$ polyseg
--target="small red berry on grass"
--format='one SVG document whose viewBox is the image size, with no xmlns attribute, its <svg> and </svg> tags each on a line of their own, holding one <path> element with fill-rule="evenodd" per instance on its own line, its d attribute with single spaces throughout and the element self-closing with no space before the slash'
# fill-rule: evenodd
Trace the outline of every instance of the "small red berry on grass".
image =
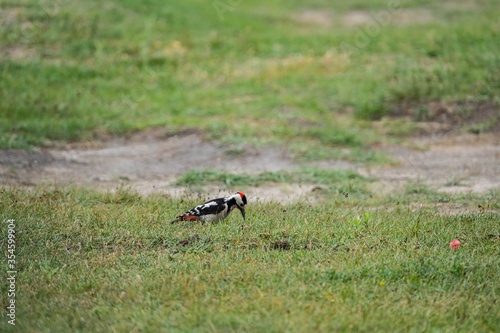
<svg viewBox="0 0 500 333">
<path fill-rule="evenodd" d="M 460 245 L 460 241 L 456 239 L 454 239 L 454 240 L 450 242 L 449 248 L 454 250 L 454 251 L 458 250 L 458 248 Z"/>
</svg>

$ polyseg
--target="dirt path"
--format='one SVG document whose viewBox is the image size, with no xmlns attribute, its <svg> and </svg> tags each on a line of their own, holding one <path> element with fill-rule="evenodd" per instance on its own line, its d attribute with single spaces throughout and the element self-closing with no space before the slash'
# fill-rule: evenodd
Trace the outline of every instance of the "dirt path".
<svg viewBox="0 0 500 333">
<path fill-rule="evenodd" d="M 163 130 L 148 130 L 128 138 L 114 139 L 110 141 L 71 145 L 58 149 L 41 149 L 35 152 L 29 152 L 21 150 L 0 150 L 0 184 L 34 186 L 41 183 L 61 185 L 74 184 L 112 190 L 122 184 L 142 193 L 163 192 L 177 197 L 188 191 L 182 187 L 175 186 L 176 179 L 188 171 L 209 169 L 223 171 L 230 173 L 258 173 L 266 171 L 292 170 L 303 165 L 294 161 L 293 156 L 280 147 L 272 147 L 258 150 L 251 148 L 236 151 L 204 140 L 198 132 L 183 133 L 175 136 L 166 136 Z M 300 197 L 312 189 L 313 185 L 275 184 L 271 186 L 262 186 L 253 191 L 262 199 L 270 199 L 284 196 L 291 200 Z M 340 168 L 352 167 L 347 162 L 331 163 Z M 207 191 L 217 191 L 218 187 L 212 186 Z"/>
<path fill-rule="evenodd" d="M 293 170 L 297 168 L 311 165 L 323 168 L 353 169 L 378 179 L 376 186 L 387 192 L 401 189 L 408 181 L 419 180 L 440 191 L 449 192 L 481 192 L 500 187 L 500 136 L 492 134 L 419 139 L 417 143 L 423 150 L 394 146 L 381 148 L 401 164 L 395 167 L 380 167 L 369 169 L 341 161 L 324 161 L 306 164 L 295 161 L 290 153 L 278 146 L 259 150 L 248 148 L 235 151 L 205 140 L 196 132 L 183 133 L 175 136 L 166 136 L 163 130 L 149 130 L 129 137 L 104 142 L 70 145 L 57 149 L 43 149 L 33 152 L 18 150 L 0 150 L 0 184 L 32 186 L 42 183 L 62 185 L 71 184 L 111 189 L 123 184 L 142 193 L 161 192 L 176 196 L 184 194 L 186 189 L 174 186 L 176 178 L 190 170 L 212 169 L 234 173 L 258 173 L 264 171 Z M 294 200 L 304 196 L 315 188 L 312 184 L 270 184 L 251 189 L 260 200 Z M 217 186 L 206 189 L 212 192 L 218 190 Z"/>
<path fill-rule="evenodd" d="M 362 168 L 358 170 L 363 174 L 374 176 L 385 187 L 385 191 L 391 191 L 399 188 L 409 181 L 419 181 L 424 182 L 432 188 L 440 192 L 455 193 L 482 193 L 492 189 L 500 189 L 500 136 L 496 134 L 484 134 L 480 136 L 468 135 L 418 138 L 414 143 L 423 148 L 420 150 L 401 147 L 389 147 L 385 150 L 395 159 L 401 163 L 396 167 L 385 167 L 368 170 Z"/>
</svg>

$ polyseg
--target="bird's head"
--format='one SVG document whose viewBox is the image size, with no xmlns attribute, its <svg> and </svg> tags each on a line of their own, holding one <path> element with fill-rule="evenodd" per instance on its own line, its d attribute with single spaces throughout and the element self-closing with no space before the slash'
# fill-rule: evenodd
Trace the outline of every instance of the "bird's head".
<svg viewBox="0 0 500 333">
<path fill-rule="evenodd" d="M 245 207 L 247 204 L 247 200 L 246 196 L 242 193 L 241 192 L 238 192 L 232 196 L 234 197 L 236 202 L 236 206 L 240 211 L 242 215 L 244 220 L 245 220 Z"/>
</svg>

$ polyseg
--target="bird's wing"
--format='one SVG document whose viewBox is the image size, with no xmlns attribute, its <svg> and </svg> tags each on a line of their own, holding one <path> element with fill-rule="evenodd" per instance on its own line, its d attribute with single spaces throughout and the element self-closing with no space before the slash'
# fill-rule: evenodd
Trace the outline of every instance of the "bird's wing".
<svg viewBox="0 0 500 333">
<path fill-rule="evenodd" d="M 222 211 L 225 207 L 225 198 L 219 198 L 207 202 L 198 206 L 195 207 L 184 214 L 182 215 L 189 215 L 198 216 L 216 214 Z"/>
</svg>

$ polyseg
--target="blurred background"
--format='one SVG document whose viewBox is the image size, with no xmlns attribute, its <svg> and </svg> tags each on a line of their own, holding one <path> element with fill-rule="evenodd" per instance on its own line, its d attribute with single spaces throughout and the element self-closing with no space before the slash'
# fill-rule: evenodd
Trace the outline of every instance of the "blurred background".
<svg viewBox="0 0 500 333">
<path fill-rule="evenodd" d="M 347 2 L 338 0 L 292 1 L 276 0 L 258 1 L 221 0 L 169 2 L 161 0 L 56 1 L 1 1 L 0 6 L 0 141 L 3 183 L 34 185 L 42 181 L 93 182 L 101 184 L 150 180 L 144 187 L 151 189 L 153 185 L 182 187 L 213 182 L 219 186 L 252 186 L 268 183 L 309 183 L 339 192 L 357 189 L 355 180 L 370 177 L 380 179 L 421 177 L 436 181 L 440 187 L 464 185 L 470 189 L 479 182 L 498 187 L 498 152 L 500 69 L 500 7 L 498 1 L 359 0 Z M 330 187 L 332 181 L 345 182 L 345 187 Z M 464 168 L 464 162 L 476 161 Z M 246 174 L 246 180 L 236 175 Z"/>
</svg>

